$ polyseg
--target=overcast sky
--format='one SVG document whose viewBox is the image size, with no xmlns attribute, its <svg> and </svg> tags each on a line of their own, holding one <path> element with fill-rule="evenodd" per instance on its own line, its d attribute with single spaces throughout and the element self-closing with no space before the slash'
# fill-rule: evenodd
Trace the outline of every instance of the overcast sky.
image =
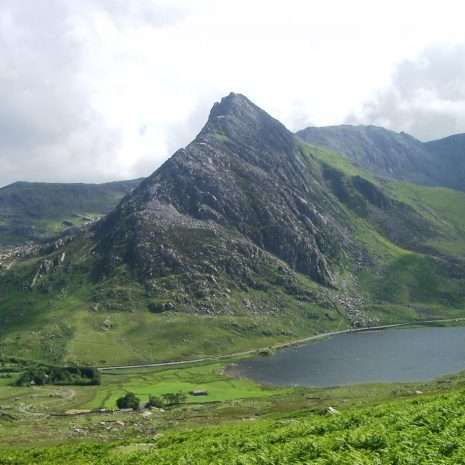
<svg viewBox="0 0 465 465">
<path fill-rule="evenodd" d="M 293 130 L 312 125 L 340 124 L 345 122 L 382 125 L 427 140 L 465 131 L 465 10 L 460 1 L 427 2 L 418 0 L 381 2 L 373 1 L 243 0 L 0 0 L 0 186 L 18 180 L 67 181 L 107 181 L 148 175 L 178 148 L 191 141 L 204 123 L 213 103 L 231 91 L 243 93 Z"/>
</svg>

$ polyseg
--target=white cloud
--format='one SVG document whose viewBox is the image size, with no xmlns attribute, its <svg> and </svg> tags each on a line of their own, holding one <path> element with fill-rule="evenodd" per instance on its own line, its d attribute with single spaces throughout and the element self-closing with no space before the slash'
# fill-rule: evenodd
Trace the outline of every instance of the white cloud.
<svg viewBox="0 0 465 465">
<path fill-rule="evenodd" d="M 384 103 L 378 90 L 401 92 L 398 75 L 412 76 L 414 82 L 422 81 L 422 66 L 405 67 L 407 62 L 415 63 L 423 48 L 442 41 L 449 46 L 465 42 L 465 34 L 461 22 L 463 8 L 459 2 L 444 1 L 437 7 L 418 1 L 384 3 L 363 1 L 345 2 L 333 0 L 327 2 L 224 0 L 169 1 L 133 0 L 35 0 L 3 0 L 0 9 L 0 147 L 0 185 L 19 179 L 90 181 L 132 177 L 149 174 L 178 147 L 187 144 L 202 126 L 214 101 L 231 91 L 242 92 L 295 130 L 309 124 L 336 124 L 355 112 L 360 119 L 380 118 L 384 115 L 371 113 L 364 102 Z M 415 111 L 439 106 L 435 114 L 442 115 L 444 130 L 458 127 L 453 115 L 462 110 L 455 99 L 442 98 L 444 91 L 454 97 L 456 90 L 450 83 L 447 89 L 441 86 L 441 96 L 432 100 L 428 108 L 417 103 L 427 101 L 431 95 L 417 95 L 408 105 Z M 405 118 L 394 122 L 392 106 L 404 105 L 402 99 L 387 99 L 384 108 L 387 124 L 408 123 Z M 437 82 L 460 70 L 449 67 L 445 76 L 436 70 L 435 78 Z M 423 131 L 427 131 L 429 114 L 425 114 Z M 433 67 L 443 68 L 442 62 L 432 60 Z M 430 124 L 438 125 L 437 117 Z"/>
<path fill-rule="evenodd" d="M 452 46 L 444 44 L 426 49 L 414 59 L 401 62 L 395 70 L 391 84 L 380 92 L 371 100 L 367 102 L 355 113 L 348 118 L 349 122 L 376 124 L 387 127 L 398 131 L 403 130 L 410 133 L 423 140 L 430 140 L 447 136 L 453 133 L 465 132 L 465 44 Z"/>
</svg>

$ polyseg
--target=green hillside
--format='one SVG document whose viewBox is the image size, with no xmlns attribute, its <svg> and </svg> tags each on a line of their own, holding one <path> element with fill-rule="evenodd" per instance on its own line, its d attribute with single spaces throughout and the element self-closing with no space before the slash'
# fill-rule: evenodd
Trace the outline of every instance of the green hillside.
<svg viewBox="0 0 465 465">
<path fill-rule="evenodd" d="M 102 216 L 114 208 L 121 198 L 137 186 L 140 180 L 132 180 L 99 184 L 82 184 L 17 182 L 0 189 L 0 246 L 11 245 L 19 245 L 28 240 L 43 239 L 54 235 L 72 226 L 79 226 Z"/>
<path fill-rule="evenodd" d="M 445 188 L 427 187 L 406 182 L 385 180 L 374 177 L 371 173 L 357 167 L 344 157 L 325 149 L 310 146 L 307 149 L 310 155 L 346 174 L 351 179 L 362 178 L 373 184 L 391 199 L 411 208 L 417 214 L 417 219 L 403 232 L 395 217 L 388 222 L 384 219 L 380 222 L 364 212 L 360 218 L 360 208 L 355 204 L 346 203 L 351 212 L 355 235 L 363 242 L 373 261 L 357 273 L 361 290 L 366 296 L 373 311 L 382 313 L 382 318 L 403 318 L 416 314 L 434 318 L 436 313 L 456 309 L 460 312 L 463 307 L 463 283 L 461 274 L 465 261 L 465 196 L 463 192 Z M 355 196 L 353 186 L 348 182 L 348 192 Z"/>
<path fill-rule="evenodd" d="M 154 464 L 161 465 L 188 464 L 197 465 L 230 464 L 244 465 L 253 464 L 319 464 L 324 465 L 383 464 L 459 464 L 465 462 L 465 445 L 463 439 L 465 411 L 464 393 L 460 391 L 433 396 L 419 397 L 413 400 L 392 401 L 370 406 L 345 408 L 332 415 L 316 409 L 277 415 L 271 418 L 231 422 L 216 426 L 183 428 L 179 430 L 149 435 L 137 439 L 105 444 L 89 441 L 53 447 L 29 449 L 2 449 L 0 455 L 0 465 L 69 465 L 71 456 L 74 465 L 104 465 Z"/>
<path fill-rule="evenodd" d="M 149 306 L 158 300 L 124 272 L 105 281 L 94 281 L 91 274 L 94 258 L 90 252 L 93 245 L 92 240 L 79 238 L 71 242 L 66 249 L 72 268 L 60 265 L 56 271 L 42 277 L 34 288 L 30 286 L 43 258 L 35 258 L 19 263 L 1 276 L 0 316 L 2 323 L 0 329 L 1 353 L 31 359 L 50 361 L 57 363 L 81 361 L 89 364 L 108 365 L 191 358 L 205 354 L 218 354 L 236 352 L 303 337 L 320 331 L 344 328 L 347 324 L 335 308 L 324 308 L 322 304 L 308 302 L 309 297 L 288 294 L 279 287 L 268 286 L 265 290 L 242 290 L 231 287 L 228 304 L 240 308 L 244 300 L 251 302 L 271 302 L 276 308 L 286 310 L 269 314 L 257 314 L 240 311 L 214 316 L 193 314 L 188 308 L 154 314 Z M 301 283 L 301 289 L 311 292 L 320 288 L 305 277 L 296 277 Z M 169 294 L 162 296 L 162 302 L 174 300 L 178 291 L 175 287 Z M 46 258 L 51 261 L 60 256 L 60 251 L 54 251 Z"/>
</svg>

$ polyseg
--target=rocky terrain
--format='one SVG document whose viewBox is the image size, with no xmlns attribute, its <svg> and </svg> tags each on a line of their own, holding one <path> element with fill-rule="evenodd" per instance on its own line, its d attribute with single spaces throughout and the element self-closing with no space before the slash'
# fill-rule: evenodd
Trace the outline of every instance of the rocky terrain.
<svg viewBox="0 0 465 465">
<path fill-rule="evenodd" d="M 101 254 L 103 272 L 108 273 L 114 263 L 127 262 L 142 279 L 156 279 L 174 272 L 226 274 L 243 281 L 265 263 L 280 259 L 292 269 L 305 274 L 321 284 L 332 285 L 333 279 L 330 264 L 338 259 L 341 247 L 348 239 L 344 225 L 334 218 L 343 214 L 327 195 L 318 172 L 302 152 L 296 140 L 288 130 L 241 95 L 232 94 L 213 107 L 208 122 L 192 144 L 178 152 L 128 197 L 98 227 L 98 249 Z"/>
<path fill-rule="evenodd" d="M 39 254 L 40 246 L 35 243 L 31 242 L 20 246 L 10 247 L 6 247 L 0 248 L 0 270 L 4 270 L 7 271 L 14 265 L 16 261 Z"/>
</svg>

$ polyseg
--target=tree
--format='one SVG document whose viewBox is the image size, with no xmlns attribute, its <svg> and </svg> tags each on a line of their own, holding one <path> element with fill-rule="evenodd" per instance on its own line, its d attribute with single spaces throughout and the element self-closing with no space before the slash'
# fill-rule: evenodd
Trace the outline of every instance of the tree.
<svg viewBox="0 0 465 465">
<path fill-rule="evenodd" d="M 162 408 L 166 405 L 165 404 L 164 400 L 160 397 L 155 396 L 150 394 L 149 399 L 145 406 L 147 408 L 155 407 L 156 408 Z"/>
<path fill-rule="evenodd" d="M 131 409 L 136 410 L 138 409 L 140 404 L 140 400 L 134 393 L 130 392 L 125 395 L 125 396 L 118 398 L 116 402 L 119 409 Z"/>
<path fill-rule="evenodd" d="M 19 378 L 16 382 L 16 385 L 20 386 L 35 385 L 42 385 L 49 384 L 49 375 L 46 369 L 41 367 L 34 367 L 25 371 Z"/>
<path fill-rule="evenodd" d="M 167 393 L 162 396 L 164 403 L 169 406 L 176 405 L 177 405 L 184 402 L 186 400 L 186 396 L 185 394 L 181 392 L 176 392 L 178 393 Z"/>
</svg>

